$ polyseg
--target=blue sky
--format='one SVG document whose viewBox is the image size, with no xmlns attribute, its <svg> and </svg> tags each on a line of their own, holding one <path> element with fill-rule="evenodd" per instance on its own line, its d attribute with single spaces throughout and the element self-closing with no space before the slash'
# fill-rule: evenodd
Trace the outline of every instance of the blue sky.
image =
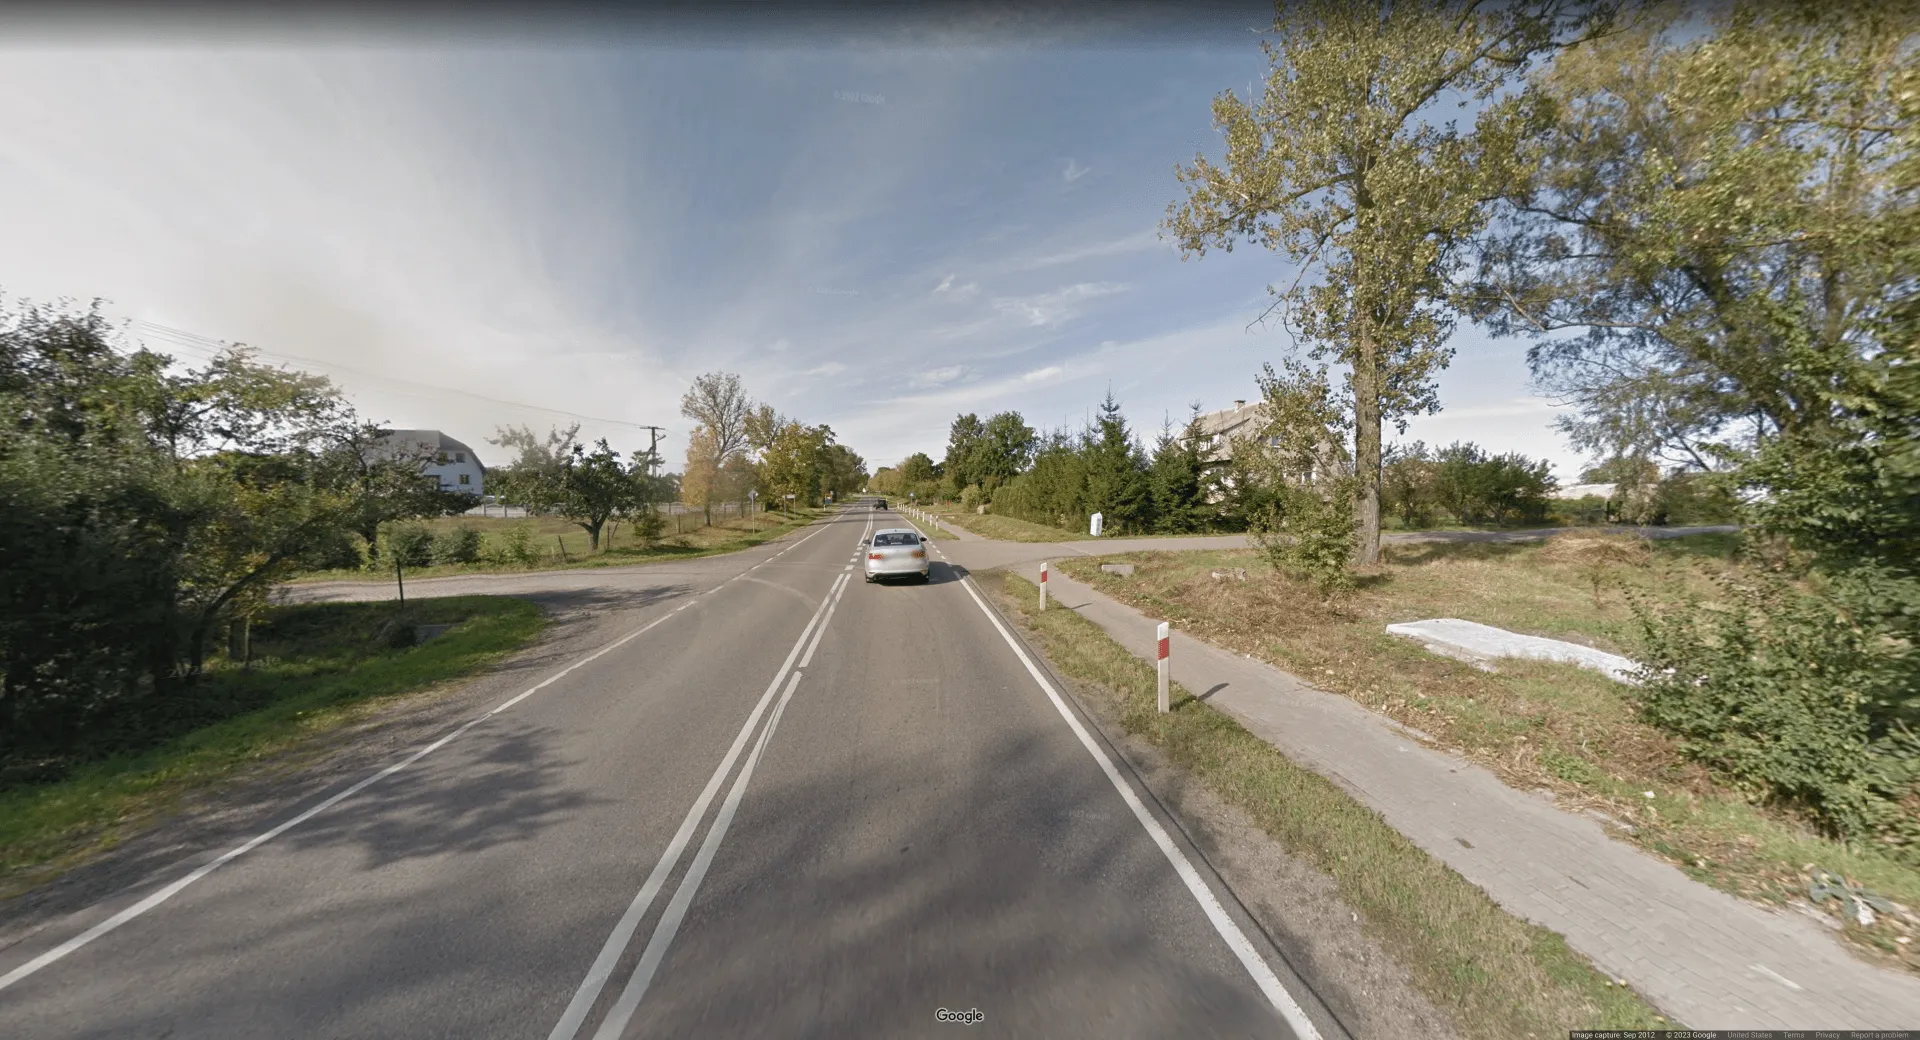
<svg viewBox="0 0 1920 1040">
<path fill-rule="evenodd" d="M 16 35 L 0 60 L 0 286 L 9 296 L 103 298 L 152 345 L 195 359 L 211 340 L 241 340 L 335 377 L 370 418 L 445 430 L 481 449 L 495 425 L 591 417 L 582 430 L 631 450 L 648 435 L 609 421 L 666 426 L 668 458 L 678 461 L 687 440 L 677 398 L 699 372 L 739 371 L 753 395 L 806 422 L 825 422 L 876 467 L 922 449 L 938 457 L 955 412 L 1017 409 L 1038 427 L 1080 422 L 1110 387 L 1143 433 L 1198 402 L 1209 409 L 1256 397 L 1255 372 L 1291 349 L 1278 323 L 1252 324 L 1292 272 L 1279 257 L 1249 246 L 1183 262 L 1155 227 L 1179 192 L 1173 166 L 1221 149 L 1208 112 L 1215 93 L 1246 89 L 1266 68 L 1251 27 L 1271 21 L 1271 7 L 1205 7 L 1179 32 L 1160 24 L 1101 34 L 1080 23 L 1031 34 L 959 26 L 823 24 L 757 32 L 720 20 L 680 33 L 632 27 L 521 39 L 376 32 L 205 37 L 183 31 L 156 44 L 77 33 Z M 1566 480 L 1579 462 L 1549 426 L 1553 408 L 1528 392 L 1522 342 L 1491 342 L 1469 328 L 1441 382 L 1442 415 L 1415 421 L 1408 437 L 1470 440 L 1551 459 Z"/>
</svg>

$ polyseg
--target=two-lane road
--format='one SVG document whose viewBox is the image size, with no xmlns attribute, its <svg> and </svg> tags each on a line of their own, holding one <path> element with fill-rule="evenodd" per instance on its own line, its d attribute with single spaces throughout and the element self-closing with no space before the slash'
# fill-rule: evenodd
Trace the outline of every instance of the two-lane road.
<svg viewBox="0 0 1920 1040">
<path fill-rule="evenodd" d="M 632 602 L 602 591 L 596 639 L 516 693 L 358 781 L 297 803 L 262 807 L 254 844 L 235 844 L 0 951 L 0 1037 L 660 1037 L 867 1036 L 1296 1036 L 1338 1029 L 1279 967 L 1279 959 L 1146 800 L 951 564 L 936 560 L 930 585 L 867 586 L 858 567 L 862 534 L 901 519 L 854 508 L 794 538 L 747 553 L 626 576 Z M 942 1011 L 978 1014 L 972 1026 L 942 1021 Z"/>
</svg>

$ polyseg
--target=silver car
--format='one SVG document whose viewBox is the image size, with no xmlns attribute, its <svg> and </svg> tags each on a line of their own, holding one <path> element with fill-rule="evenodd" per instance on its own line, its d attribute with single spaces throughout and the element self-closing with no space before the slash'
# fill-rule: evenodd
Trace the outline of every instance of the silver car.
<svg viewBox="0 0 1920 1040">
<path fill-rule="evenodd" d="M 865 574 L 867 582 L 874 582 L 885 578 L 913 576 L 923 583 L 928 580 L 930 565 L 927 546 L 916 530 L 909 528 L 876 530 L 866 549 Z"/>
</svg>

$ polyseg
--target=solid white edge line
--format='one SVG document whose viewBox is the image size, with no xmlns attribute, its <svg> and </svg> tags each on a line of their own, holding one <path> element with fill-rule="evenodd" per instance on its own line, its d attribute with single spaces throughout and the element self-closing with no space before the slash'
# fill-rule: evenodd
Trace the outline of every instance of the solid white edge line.
<svg viewBox="0 0 1920 1040">
<path fill-rule="evenodd" d="M 655 867 L 610 934 L 559 1021 L 549 1035 L 549 1040 L 569 1040 L 577 1034 L 646 913 L 689 843 L 700 822 L 782 682 L 793 669 L 795 660 L 810 636 L 830 612 L 835 590 L 830 589 L 793 645 L 786 658 L 737 735 L 728 752 L 689 811 Z"/>
<path fill-rule="evenodd" d="M 1178 874 L 1214 926 L 1276 1010 L 1298 1036 L 1298 1040 L 1321 1040 L 1317 1029 L 1217 899 L 1191 863 L 1140 800 L 1107 755 L 1099 747 L 1026 652 L 974 589 L 971 577 L 960 582 L 979 607 L 1092 756 Z"/>
<path fill-rule="evenodd" d="M 523 692 L 462 725 L 405 758 L 335 794 L 286 821 L 236 847 L 74 937 L 41 954 L 0 977 L 1 991 L 155 908 L 220 867 L 385 778 L 400 771 L 459 736 L 477 724 L 509 708 L 580 667 L 625 644 L 673 616 L 671 611 L 579 660 Z"/>
<path fill-rule="evenodd" d="M 792 674 L 779 703 L 729 792 L 716 819 L 663 915 L 623 991 L 594 1035 L 593 1040 L 618 1040 L 644 996 L 678 930 L 735 815 L 757 764 L 803 675 L 797 669 Z"/>
</svg>

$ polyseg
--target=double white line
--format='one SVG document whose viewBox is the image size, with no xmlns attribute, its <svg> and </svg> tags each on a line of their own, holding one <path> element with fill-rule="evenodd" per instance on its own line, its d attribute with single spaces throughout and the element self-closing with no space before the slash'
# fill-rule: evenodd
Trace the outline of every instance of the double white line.
<svg viewBox="0 0 1920 1040">
<path fill-rule="evenodd" d="M 594 1040 L 616 1040 L 626 1028 L 665 956 L 732 821 L 759 760 L 799 682 L 851 577 L 843 570 L 821 602 L 649 876 L 609 936 L 570 1003 L 549 1036 L 549 1040 L 574 1040 L 641 924 L 681 858 L 713 800 L 784 682 L 784 690 L 707 832 L 689 868 L 666 907 L 624 988 L 593 1036 Z"/>
</svg>

